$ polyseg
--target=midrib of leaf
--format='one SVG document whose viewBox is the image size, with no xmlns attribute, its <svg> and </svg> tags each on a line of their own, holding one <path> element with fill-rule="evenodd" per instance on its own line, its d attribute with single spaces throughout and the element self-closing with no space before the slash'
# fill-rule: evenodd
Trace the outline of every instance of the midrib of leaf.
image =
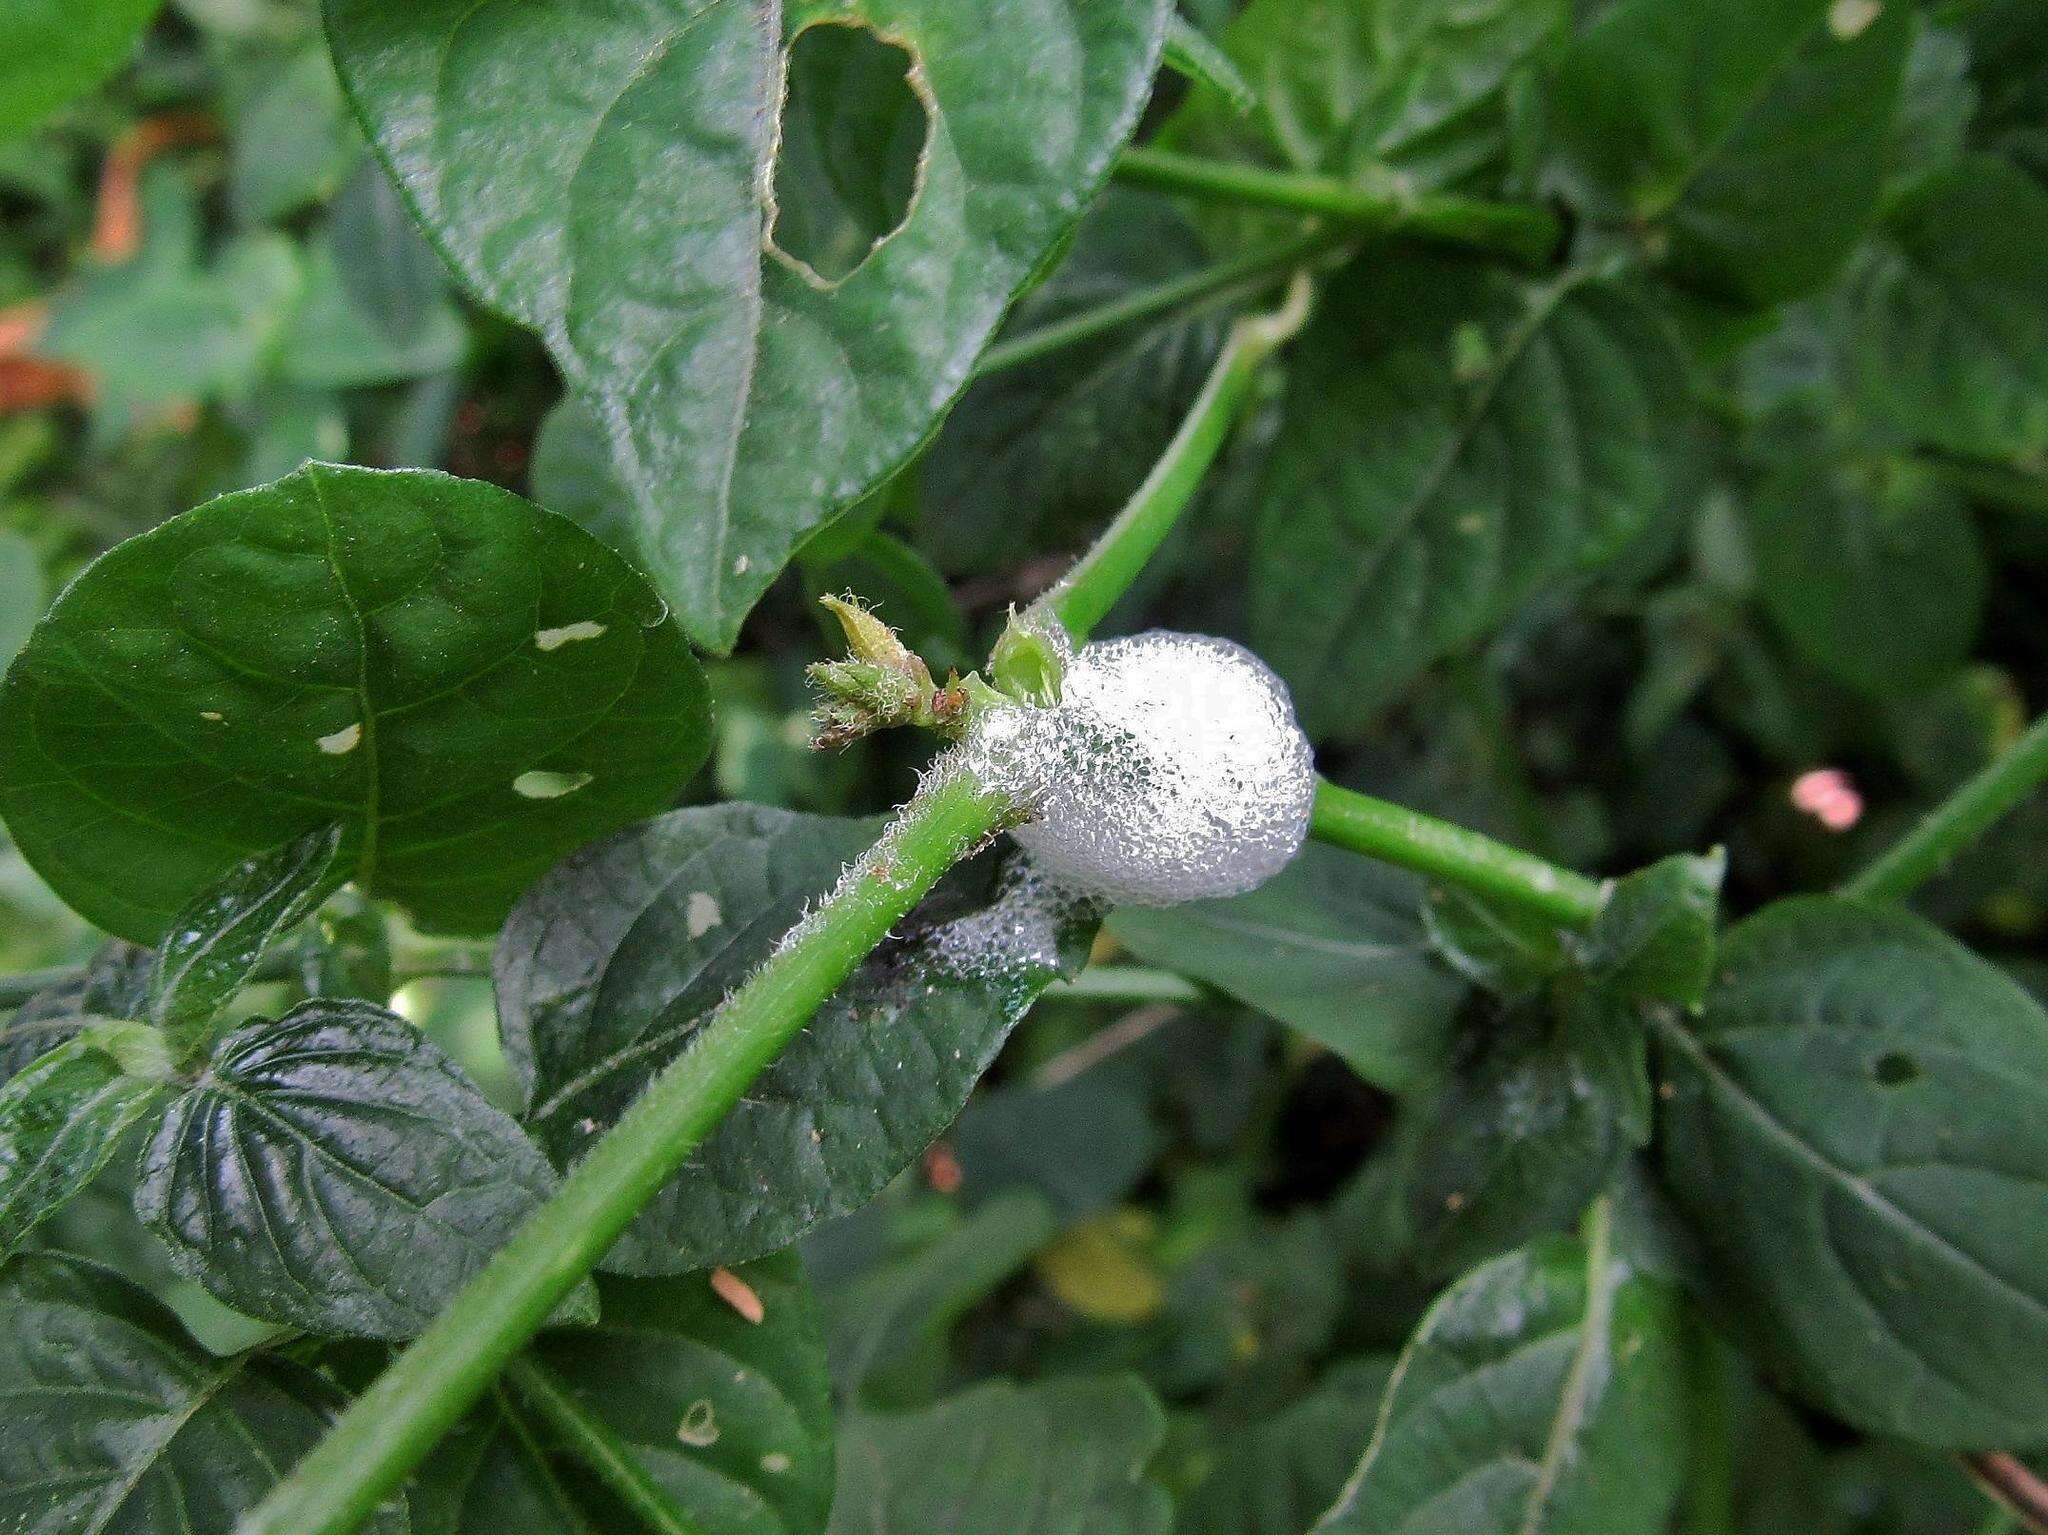
<svg viewBox="0 0 2048 1535">
<path fill-rule="evenodd" d="M 1575 1441 L 1582 1429 L 1591 1398 L 1608 1363 L 1613 1295 L 1615 1286 L 1611 1256 L 1610 1214 L 1606 1196 L 1595 1199 L 1587 1214 L 1585 1283 L 1586 1303 L 1579 1339 L 1562 1387 L 1536 1480 L 1526 1507 L 1520 1535 L 1538 1535 L 1560 1476 L 1573 1455 Z"/>
<path fill-rule="evenodd" d="M 530 1425 L 501 1383 L 493 1388 L 497 1407 L 504 1426 L 512 1436 L 531 1474 L 566 1525 L 581 1535 L 591 1535 L 590 1526 L 568 1497 Z"/>
<path fill-rule="evenodd" d="M 373 890 L 377 860 L 381 777 L 376 712 L 370 695 L 368 632 L 363 612 L 349 584 L 318 465 L 307 465 L 307 480 L 325 533 L 330 567 L 353 625 L 357 665 L 356 695 L 360 736 L 356 749 L 364 754 L 363 840 L 356 863 L 355 878 L 362 890 Z"/>
<path fill-rule="evenodd" d="M 1712 1058 L 1699 1040 L 1667 1015 L 1660 1014 L 1652 1020 L 1659 1033 L 1692 1062 L 1696 1069 L 1772 1139 L 1817 1170 L 1823 1178 L 1840 1186 L 1880 1219 L 1919 1244 L 1935 1249 L 1988 1279 L 1998 1289 L 2020 1300 L 2025 1307 L 2048 1321 L 2048 1304 L 2024 1291 L 1939 1232 L 1914 1218 L 1879 1191 L 1869 1180 L 1836 1163 L 1775 1116 Z"/>
<path fill-rule="evenodd" d="M 138 1459 L 133 1470 L 123 1479 L 108 1486 L 109 1498 L 103 1499 L 81 1535 L 102 1535 L 114 1518 L 120 1514 L 143 1480 L 154 1468 L 189 1422 L 240 1372 L 243 1360 L 231 1361 L 210 1381 L 195 1389 L 189 1401 L 173 1415 L 165 1430 Z"/>
<path fill-rule="evenodd" d="M 1590 268 L 1578 268 L 1561 273 L 1541 291 L 1522 321 L 1510 331 L 1501 352 L 1443 450 L 1402 508 L 1397 521 L 1378 541 L 1351 582 L 1342 604 L 1340 621 L 1329 626 L 1316 663 L 1305 671 L 1307 675 L 1340 674 L 1339 655 L 1363 598 L 1396 544 L 1406 539 L 1442 487 L 1445 478 L 1471 445 L 1503 382 L 1566 296 L 1595 275 Z"/>
<path fill-rule="evenodd" d="M 1279 925 L 1228 918 L 1202 919 L 1198 917 L 1193 919 L 1195 926 L 1207 926 L 1226 934 L 1267 939 L 1290 946 L 1345 959 L 1376 960 L 1405 957 L 1414 954 L 1422 947 L 1418 944 L 1386 943 L 1373 944 L 1313 934 Z"/>
</svg>

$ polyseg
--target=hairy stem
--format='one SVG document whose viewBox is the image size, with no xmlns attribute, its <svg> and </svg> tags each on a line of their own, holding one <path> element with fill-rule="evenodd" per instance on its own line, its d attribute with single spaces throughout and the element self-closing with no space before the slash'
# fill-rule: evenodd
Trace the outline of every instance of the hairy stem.
<svg viewBox="0 0 2048 1535">
<path fill-rule="evenodd" d="M 1234 291 L 1245 295 L 1286 279 L 1300 264 L 1354 238 L 1347 231 L 1317 228 L 1294 235 L 1234 258 L 1218 262 L 1055 321 L 987 348 L 975 368 L 977 379 L 1011 369 L 1149 317 L 1190 306 L 1208 298 Z"/>
<path fill-rule="evenodd" d="M 1879 901 L 1904 899 L 2033 792 L 2048 776 L 2048 714 L 2043 715 L 2007 750 L 1928 813 L 1916 827 L 1840 887 L 1843 894 Z"/>
<path fill-rule="evenodd" d="M 1317 788 L 1309 835 L 1321 841 L 1386 861 L 1527 909 L 1561 925 L 1582 928 L 1596 917 L 1605 899 L 1603 884 L 1465 828 L 1323 781 Z"/>
<path fill-rule="evenodd" d="M 1305 273 L 1298 273 L 1285 303 L 1276 312 L 1237 319 L 1187 418 L 1142 485 L 1081 560 L 1034 605 L 1054 615 L 1078 644 L 1085 641 L 1172 531 L 1225 440 L 1267 357 L 1298 331 L 1307 314 L 1311 291 Z"/>
<path fill-rule="evenodd" d="M 1323 218 L 1357 232 L 1401 236 L 1506 255 L 1534 265 L 1552 259 L 1563 239 L 1559 220 L 1552 211 L 1536 205 L 1494 202 L 1460 195 L 1362 187 L 1333 177 L 1208 160 L 1152 148 L 1128 148 L 1116 163 L 1115 176 L 1119 181 L 1158 188 L 1208 200 L 1255 206 Z"/>
<path fill-rule="evenodd" d="M 527 1404 L 561 1436 L 564 1447 L 618 1497 L 654 1535 L 707 1535 L 703 1527 L 685 1515 L 643 1469 L 609 1426 L 586 1410 L 544 1367 L 528 1357 L 512 1359 L 505 1372 Z"/>
<path fill-rule="evenodd" d="M 392 1491 L 479 1396 L 791 1038 L 948 868 L 997 827 L 1012 808 L 1008 798 L 955 767 L 928 784 L 810 917 L 705 1023 L 692 1047 L 658 1075 L 550 1197 L 436 1320 L 340 1418 L 326 1437 L 245 1521 L 238 1535 L 347 1535 Z"/>
</svg>

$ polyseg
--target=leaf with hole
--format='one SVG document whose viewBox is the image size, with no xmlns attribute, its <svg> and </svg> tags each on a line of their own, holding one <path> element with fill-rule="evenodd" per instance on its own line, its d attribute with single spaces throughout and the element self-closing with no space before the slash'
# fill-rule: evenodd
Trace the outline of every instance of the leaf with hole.
<svg viewBox="0 0 2048 1535">
<path fill-rule="evenodd" d="M 18 1250 L 31 1231 L 84 1189 L 114 1155 L 129 1128 L 161 1102 L 164 1083 L 128 1072 L 121 1057 L 144 1052 L 167 1056 L 160 1039 L 146 1025 L 100 1020 L 85 1024 L 78 1035 L 63 1042 L 0 1086 L 0 1260 Z"/>
<path fill-rule="evenodd" d="M 599 408 L 636 498 L 640 555 L 694 639 L 722 651 L 805 534 L 878 484 L 929 436 L 1012 299 L 1045 265 L 1107 173 L 1147 97 L 1168 9 L 1163 0 L 875 0 L 768 11 L 726 0 L 673 0 L 625 9 L 579 0 L 481 8 L 456 0 L 394 7 L 377 0 L 330 0 L 327 23 L 346 89 L 435 243 L 482 300 L 540 333 L 575 386 Z"/>
<path fill-rule="evenodd" d="M 554 1188 L 553 1170 L 512 1118 L 494 1106 L 442 1051 L 401 1018 L 367 1002 L 319 1000 L 302 1004 L 275 1022 L 261 1020 L 220 1040 L 199 1081 L 173 1102 L 145 1152 L 135 1211 L 169 1246 L 175 1266 L 223 1301 L 248 1314 L 319 1333 L 402 1339 L 420 1330 Z"/>
<path fill-rule="evenodd" d="M 161 1530 L 228 1532 L 325 1433 L 344 1398 L 323 1376 L 262 1351 L 217 1358 L 197 1345 L 163 1304 L 109 1270 L 69 1257 L 32 1254 L 15 1258 L 0 1274 L 0 1394 L 14 1406 L 0 1421 L 0 1522 L 21 1535 L 153 1535 Z M 402 1501 L 382 1505 L 363 1526 L 366 1535 L 405 1535 L 410 1527 Z"/>
<path fill-rule="evenodd" d="M 419 1535 L 576 1535 L 596 1530 L 639 1529 L 639 1520 L 621 1509 L 608 1487 L 564 1451 L 564 1429 L 535 1409 L 530 1381 L 557 1395 L 598 1441 L 625 1457 L 686 1527 L 730 1535 L 820 1535 L 826 1524 L 833 1486 L 834 1451 L 823 1342 L 814 1301 L 795 1256 L 783 1254 L 738 1268 L 731 1276 L 760 1304 L 759 1321 L 743 1316 L 700 1272 L 657 1281 L 607 1277 L 601 1282 L 602 1320 L 592 1325 L 547 1330 L 521 1356 L 497 1395 L 446 1438 L 415 1483 L 412 1508 Z"/>
<path fill-rule="evenodd" d="M 1173 1521 L 1166 1493 L 1144 1475 L 1165 1431 L 1160 1405 L 1134 1378 L 1070 1378 L 1020 1386 L 1004 1381 L 986 1383 L 913 1413 L 891 1414 L 853 1410 L 841 1422 L 838 1485 L 828 1535 L 1067 1535 L 1167 1535 Z"/>
<path fill-rule="evenodd" d="M 1316 1535 L 1385 1535 L 1427 1529 L 1473 1535 L 1655 1535 L 1664 1530 L 1683 1480 L 1686 1463 L 1685 1371 L 1677 1294 L 1613 1258 L 1602 1231 L 1589 1244 L 1552 1238 L 1497 1259 L 1463 1278 L 1432 1306 L 1400 1359 L 1364 1457 L 1342 1495 L 1314 1527 Z"/>
<path fill-rule="evenodd" d="M 74 581 L 42 621 L 0 688 L 0 809 L 24 855 L 68 903 L 111 932 L 153 943 L 185 905 L 244 859 L 337 820 L 345 827 L 339 865 L 366 892 L 398 901 L 431 930 L 489 931 L 521 890 L 571 847 L 668 803 L 709 749 L 704 680 L 654 594 L 626 563 L 572 524 L 495 487 L 425 471 L 382 472 L 311 464 L 273 485 L 220 498 L 115 547 Z M 517 787 L 524 773 L 589 776 L 571 791 L 535 798 Z"/>
<path fill-rule="evenodd" d="M 2012 1364 L 2048 1347 L 2048 1022 L 2039 1005 L 2001 973 L 1913 915 L 1847 900 L 1812 896 L 1776 903 L 1730 932 L 1703 1018 L 1660 1017 L 1661 1072 L 1670 1084 L 1659 1133 L 1665 1180 L 1716 1260 L 1717 1292 L 1730 1320 L 1798 1392 L 1856 1427 L 1936 1446 L 1993 1448 L 2048 1438 L 2048 1381 Z"/>
<path fill-rule="evenodd" d="M 1249 603 L 1254 646 L 1289 683 L 1306 726 L 1316 736 L 1355 732 L 1428 664 L 1473 644 L 1540 588 L 1609 560 L 1648 526 L 1666 497 L 1680 380 L 1679 359 L 1662 320 L 1622 284 L 1575 271 L 1533 282 L 1467 259 L 1376 253 L 1339 276 L 1295 353 L 1283 422 L 1263 488 L 1251 557 Z"/>
<path fill-rule="evenodd" d="M 1410 1087 L 1439 1069 L 1447 1054 L 1454 1005 L 1462 989 L 1456 978 L 1434 963 L 1417 914 L 1421 885 L 1410 875 L 1312 842 L 1279 875 L 1248 895 L 1157 909 L 1122 908 L 1108 918 L 1109 931 L 1140 959 L 1207 982 L 1332 1048 L 1367 1079 L 1392 1088 Z"/>
<path fill-rule="evenodd" d="M 1057 975 L 1079 969 L 1095 924 L 1084 914 L 1042 904 L 1034 884 L 1017 879 L 1022 861 L 985 858 L 956 872 L 812 1019 L 655 1198 L 604 1261 L 614 1272 L 668 1273 L 755 1256 L 788 1244 L 815 1223 L 863 1204 L 946 1128 L 1029 1004 Z M 628 1105 L 650 1076 L 688 1046 L 711 1012 L 874 838 L 874 824 L 733 804 L 680 811 L 637 826 L 565 862 L 534 888 L 509 918 L 494 963 L 506 1049 L 525 1100 L 524 1120 L 559 1165 L 569 1166 Z"/>
</svg>

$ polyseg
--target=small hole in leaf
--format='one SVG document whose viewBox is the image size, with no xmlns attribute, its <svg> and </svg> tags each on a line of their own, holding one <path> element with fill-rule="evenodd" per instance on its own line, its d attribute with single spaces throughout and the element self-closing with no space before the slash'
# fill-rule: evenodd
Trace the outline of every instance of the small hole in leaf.
<svg viewBox="0 0 2048 1535">
<path fill-rule="evenodd" d="M 773 184 L 774 210 L 770 246 L 820 284 L 836 284 L 849 276 L 906 220 L 916 193 L 930 127 L 929 106 L 911 53 L 862 27 L 836 22 L 806 26 L 790 46 Z"/>
<path fill-rule="evenodd" d="M 531 770 L 517 776 L 512 783 L 513 790 L 522 797 L 541 800 L 557 798 L 583 788 L 592 781 L 593 775 L 588 772 L 566 773 L 544 770 Z"/>
<path fill-rule="evenodd" d="M 1890 1052 L 1878 1058 L 1872 1068 L 1874 1079 L 1883 1086 L 1902 1086 L 1917 1080 L 1922 1072 L 1917 1062 L 1906 1053 Z"/>
</svg>

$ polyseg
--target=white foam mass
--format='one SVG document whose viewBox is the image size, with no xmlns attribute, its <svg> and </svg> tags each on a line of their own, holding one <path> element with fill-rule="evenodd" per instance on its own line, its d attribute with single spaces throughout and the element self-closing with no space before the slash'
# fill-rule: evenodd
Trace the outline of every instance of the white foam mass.
<svg viewBox="0 0 2048 1535">
<path fill-rule="evenodd" d="M 1013 833 L 1046 877 L 1067 890 L 1115 904 L 1158 906 L 1249 891 L 1277 873 L 1299 849 L 1306 834 L 1315 781 L 1311 755 L 1283 684 L 1256 656 L 1235 643 L 1210 637 L 1155 631 L 1082 647 L 1068 662 L 1057 707 L 992 710 L 978 722 L 967 744 L 979 770 L 1013 794 L 1031 814 Z"/>
</svg>

